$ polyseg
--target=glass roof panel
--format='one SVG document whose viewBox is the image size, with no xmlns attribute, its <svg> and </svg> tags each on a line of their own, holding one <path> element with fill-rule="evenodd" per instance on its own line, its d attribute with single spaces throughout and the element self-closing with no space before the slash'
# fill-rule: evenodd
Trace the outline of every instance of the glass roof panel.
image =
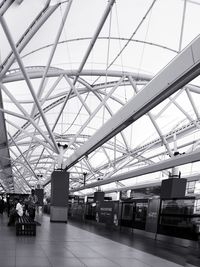
<svg viewBox="0 0 200 267">
<path fill-rule="evenodd" d="M 70 157 L 77 157 L 85 145 L 89 147 L 92 137 L 99 135 L 103 136 L 105 122 L 109 127 L 115 114 L 120 114 L 122 109 L 143 90 L 148 82 L 159 72 L 195 38 L 199 35 L 199 17 L 200 5 L 198 1 L 182 0 L 119 0 L 115 1 L 79 0 L 68 1 L 60 0 L 36 0 L 31 3 L 25 0 L 20 4 L 14 3 L 5 11 L 0 28 L 0 74 L 2 83 L 1 88 L 3 103 L 1 110 L 5 115 L 8 142 L 12 163 L 14 182 L 24 183 L 25 191 L 28 187 L 15 168 L 22 171 L 26 180 L 34 186 L 38 183 L 37 174 L 41 175 L 42 185 L 50 181 L 51 171 L 58 166 L 58 143 L 69 145 L 64 154 L 63 162 L 67 163 Z M 95 139 L 96 147 L 93 151 L 79 158 L 69 170 L 72 174 L 70 186 L 79 189 L 82 184 L 83 172 L 87 173 L 86 184 L 108 179 L 143 167 L 152 165 L 173 157 L 174 152 L 189 153 L 199 150 L 200 78 L 197 77 L 190 82 L 120 132 L 109 140 L 104 141 Z M 167 177 L 168 170 L 164 172 L 154 173 L 122 181 L 125 186 L 132 186 L 157 180 Z M 198 163 L 183 165 L 180 169 L 185 175 L 198 172 Z M 102 190 L 114 190 L 120 185 L 115 182 L 102 186 Z M 11 45 L 17 47 L 14 56 L 11 50 Z M 92 188 L 80 192 L 94 192 Z M 30 165 L 34 173 L 29 171 Z M 119 125 L 122 119 L 119 115 Z M 28 163 L 24 164 L 24 157 Z"/>
</svg>

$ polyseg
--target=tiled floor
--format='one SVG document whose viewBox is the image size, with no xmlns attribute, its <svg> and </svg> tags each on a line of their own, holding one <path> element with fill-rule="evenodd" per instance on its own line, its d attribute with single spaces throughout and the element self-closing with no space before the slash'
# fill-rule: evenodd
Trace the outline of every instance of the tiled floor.
<svg viewBox="0 0 200 267">
<path fill-rule="evenodd" d="M 115 267 L 119 266 L 128 267 L 177 267 L 184 266 L 165 259 L 135 248 L 90 232 L 70 224 L 54 223 L 50 223 L 49 217 L 45 215 L 40 218 L 42 225 L 37 227 L 37 233 L 36 237 L 16 237 L 15 232 L 15 227 L 6 227 L 7 217 L 0 215 L 0 267 L 9 267 L 13 266 L 20 267 L 66 267 L 77 267 L 81 266 L 96 267 Z"/>
</svg>

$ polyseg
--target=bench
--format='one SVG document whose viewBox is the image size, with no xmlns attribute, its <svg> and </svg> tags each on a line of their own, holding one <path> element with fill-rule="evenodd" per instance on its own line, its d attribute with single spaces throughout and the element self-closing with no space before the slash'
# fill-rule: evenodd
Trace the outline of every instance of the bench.
<svg viewBox="0 0 200 267">
<path fill-rule="evenodd" d="M 36 236 L 36 222 L 32 221 L 29 216 L 25 215 L 21 216 L 23 217 L 18 217 L 16 223 L 16 233 L 17 237 L 19 235 L 25 235 Z"/>
</svg>

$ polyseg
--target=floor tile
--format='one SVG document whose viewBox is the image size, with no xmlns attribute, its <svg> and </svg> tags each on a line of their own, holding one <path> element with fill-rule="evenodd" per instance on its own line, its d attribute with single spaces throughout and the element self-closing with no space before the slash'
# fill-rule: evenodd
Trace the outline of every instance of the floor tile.
<svg viewBox="0 0 200 267">
<path fill-rule="evenodd" d="M 49 267 L 51 266 L 49 261 L 48 258 L 40 257 L 16 257 L 16 267 L 31 267 L 29 266 L 34 267 L 32 266 L 37 267 L 41 267 L 41 266 L 45 267 Z"/>
<path fill-rule="evenodd" d="M 52 257 L 68 258 L 73 258 L 76 256 L 71 252 L 66 250 L 64 251 L 47 251 L 49 250 L 45 251 L 45 254 L 46 256 L 51 258 Z"/>
<path fill-rule="evenodd" d="M 50 259 L 51 266 L 56 267 L 81 267 L 85 266 L 79 259 L 75 258 L 65 258 L 55 257 Z"/>
<path fill-rule="evenodd" d="M 107 259 L 99 258 L 80 258 L 80 259 L 86 266 L 91 267 L 104 267 L 102 266 L 107 267 L 119 267 L 120 265 L 111 261 Z M 128 265 L 124 265 L 126 266 L 128 267 Z"/>
<path fill-rule="evenodd" d="M 5 255 L 4 259 L 2 256 L 0 259 L 0 266 L 3 267 L 10 267 L 10 266 L 14 267 L 15 265 L 15 257 L 8 257 L 8 255 Z"/>
<path fill-rule="evenodd" d="M 119 266 L 123 267 L 127 266 L 142 267 L 151 267 L 151 265 L 149 265 L 143 262 L 139 261 L 135 259 L 124 258 L 120 259 L 119 258 L 114 260 L 116 260 L 116 261 L 119 265 Z M 166 266 L 161 266 L 164 267 Z"/>
</svg>

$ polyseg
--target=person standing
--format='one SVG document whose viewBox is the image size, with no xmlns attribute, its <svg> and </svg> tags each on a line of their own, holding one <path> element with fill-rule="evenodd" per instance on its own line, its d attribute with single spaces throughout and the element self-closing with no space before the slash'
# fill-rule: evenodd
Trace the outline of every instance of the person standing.
<svg viewBox="0 0 200 267">
<path fill-rule="evenodd" d="M 35 215 L 36 205 L 38 201 L 38 197 L 36 196 L 35 191 L 34 189 L 31 190 L 31 194 L 28 198 L 28 210 L 29 216 L 32 220 L 33 222 L 35 218 Z"/>
<path fill-rule="evenodd" d="M 4 210 L 5 202 L 4 204 L 3 196 L 0 200 L 0 214 L 3 214 Z"/>
<path fill-rule="evenodd" d="M 6 207 L 8 218 L 10 214 L 10 210 L 11 206 L 10 203 L 10 199 L 7 195 L 6 202 Z"/>
</svg>

